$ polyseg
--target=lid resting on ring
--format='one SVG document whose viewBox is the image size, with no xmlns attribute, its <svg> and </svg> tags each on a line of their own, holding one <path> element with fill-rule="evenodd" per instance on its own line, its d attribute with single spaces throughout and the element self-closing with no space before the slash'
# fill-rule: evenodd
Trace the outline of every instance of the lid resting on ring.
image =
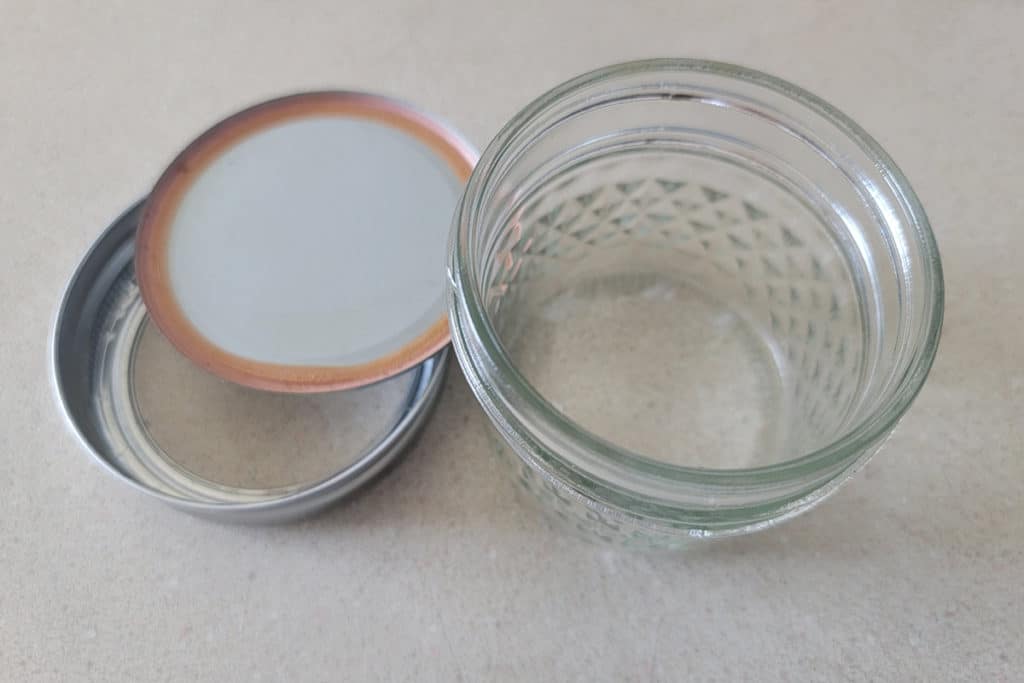
<svg viewBox="0 0 1024 683">
<path fill-rule="evenodd" d="M 384 97 L 350 92 L 322 92 L 289 96 L 252 107 L 217 124 L 185 149 L 158 180 L 141 220 L 136 249 L 136 274 L 148 311 L 162 332 L 180 352 L 216 375 L 245 386 L 287 392 L 317 392 L 357 387 L 398 374 L 438 352 L 449 340 L 444 297 L 444 256 L 451 217 L 477 155 L 450 129 L 405 104 Z"/>
</svg>

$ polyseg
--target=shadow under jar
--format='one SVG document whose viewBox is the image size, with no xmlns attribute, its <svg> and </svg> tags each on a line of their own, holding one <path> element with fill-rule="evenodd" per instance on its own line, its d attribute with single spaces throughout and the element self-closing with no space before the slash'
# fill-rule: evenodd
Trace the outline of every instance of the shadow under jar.
<svg viewBox="0 0 1024 683">
<path fill-rule="evenodd" d="M 907 181 L 889 157 L 863 130 L 828 104 L 795 86 L 758 72 L 719 63 L 672 59 L 620 64 L 573 79 L 530 104 L 497 135 L 476 167 L 455 218 L 450 259 L 452 336 L 456 352 L 523 485 L 569 526 L 606 540 L 673 546 L 692 538 L 754 531 L 798 513 L 822 498 L 868 458 L 891 431 L 922 385 L 936 352 L 943 310 L 942 268 L 927 219 Z"/>
</svg>

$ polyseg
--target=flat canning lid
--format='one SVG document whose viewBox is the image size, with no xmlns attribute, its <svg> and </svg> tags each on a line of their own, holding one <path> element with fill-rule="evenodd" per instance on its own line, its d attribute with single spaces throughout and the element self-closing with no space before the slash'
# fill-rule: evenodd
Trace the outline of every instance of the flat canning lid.
<svg viewBox="0 0 1024 683">
<path fill-rule="evenodd" d="M 290 96 L 259 104 L 228 118 L 201 135 L 178 156 L 156 183 L 140 221 L 135 269 L 143 298 L 155 323 L 174 346 L 195 363 L 228 380 L 251 387 L 287 392 L 321 392 L 361 386 L 398 374 L 436 353 L 449 342 L 443 264 L 451 218 L 477 155 L 456 133 L 410 106 L 385 97 L 352 92 L 318 92 Z"/>
</svg>

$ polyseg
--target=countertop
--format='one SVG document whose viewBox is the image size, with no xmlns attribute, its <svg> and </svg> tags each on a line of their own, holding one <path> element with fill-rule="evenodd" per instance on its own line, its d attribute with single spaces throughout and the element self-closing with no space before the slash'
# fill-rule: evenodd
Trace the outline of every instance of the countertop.
<svg viewBox="0 0 1024 683">
<path fill-rule="evenodd" d="M 1024 305 L 1021 301 L 1024 203 L 1024 46 L 1024 5 L 1012 2 L 567 2 L 182 2 L 0 0 L 0 331 L 0 486 L 0 680 L 440 680 L 1020 680 L 1024 669 Z M 522 503 L 491 451 L 483 414 L 454 366 L 436 413 L 403 463 L 356 498 L 306 522 L 276 527 L 229 526 L 186 516 L 132 491 L 94 465 L 65 427 L 48 380 L 47 338 L 61 289 L 82 254 L 111 219 L 145 193 L 171 156 L 204 127 L 245 105 L 280 93 L 320 88 L 370 89 L 400 96 L 440 114 L 481 147 L 515 111 L 551 85 L 599 65 L 646 56 L 696 56 L 742 63 L 794 81 L 832 102 L 871 132 L 906 171 L 930 215 L 944 259 L 947 293 L 945 327 L 938 358 L 925 389 L 883 450 L 835 496 L 809 513 L 768 532 L 716 542 L 676 555 L 641 555 L 592 546 L 562 535 Z"/>
</svg>

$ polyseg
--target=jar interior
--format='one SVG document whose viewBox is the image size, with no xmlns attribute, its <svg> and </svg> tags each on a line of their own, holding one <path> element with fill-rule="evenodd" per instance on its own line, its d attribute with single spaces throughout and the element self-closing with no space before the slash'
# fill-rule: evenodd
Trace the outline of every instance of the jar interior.
<svg viewBox="0 0 1024 683">
<path fill-rule="evenodd" d="M 517 188 L 492 205 L 493 238 L 478 244 L 487 256 L 479 273 L 485 309 L 504 351 L 524 379 L 555 409 L 582 428 L 626 451 L 673 465 L 718 469 L 754 468 L 793 459 L 828 445 L 847 432 L 871 397 L 871 369 L 878 369 L 882 348 L 877 335 L 886 313 L 884 291 L 900 286 L 880 240 L 873 259 L 870 245 L 859 244 L 857 220 L 870 220 L 871 208 L 857 200 L 858 217 L 827 184 L 832 180 L 849 192 L 849 183 L 800 165 L 799 141 L 782 141 L 786 154 L 765 152 L 769 136 L 746 128 L 752 147 L 711 139 L 722 131 L 659 127 L 585 136 L 589 112 L 560 127 L 580 130 L 581 143 L 552 154 L 559 127 L 545 131 L 506 173 L 509 183 L 534 153 L 538 164 L 515 181 Z M 610 117 L 607 109 L 594 112 L 599 121 Z"/>
</svg>

